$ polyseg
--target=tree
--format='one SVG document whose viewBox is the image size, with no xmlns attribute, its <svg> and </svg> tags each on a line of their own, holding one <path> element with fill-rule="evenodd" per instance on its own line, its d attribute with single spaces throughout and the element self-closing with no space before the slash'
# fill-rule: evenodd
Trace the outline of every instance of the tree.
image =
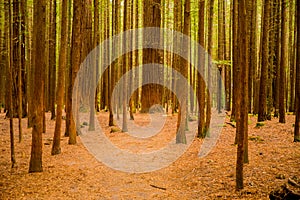
<svg viewBox="0 0 300 200">
<path fill-rule="evenodd" d="M 300 30 L 300 4 L 297 0 L 296 2 L 296 11 L 297 29 L 297 37 L 296 60 L 296 80 L 295 89 L 296 101 L 295 99 L 296 105 L 296 115 L 294 131 L 294 142 L 300 142 L 300 104 L 299 106 L 300 98 Z"/>
<path fill-rule="evenodd" d="M 287 67 L 288 63 L 288 55 L 287 50 L 288 52 L 288 48 L 287 25 L 287 0 L 282 0 L 282 12 L 281 31 L 281 54 L 279 78 L 280 82 L 279 93 L 279 122 L 281 123 L 285 123 L 285 108 L 286 104 L 285 103 L 286 85 L 286 75 L 285 71 Z"/>
<path fill-rule="evenodd" d="M 224 44 L 225 38 L 225 23 L 224 18 L 225 13 L 224 12 L 224 8 L 225 4 L 223 0 L 218 0 L 218 59 L 221 64 L 220 64 L 217 66 L 219 71 L 218 82 L 217 102 L 217 108 L 219 113 L 221 113 L 222 101 L 222 95 L 221 91 L 222 85 L 222 75 L 223 63 L 225 59 L 225 42 Z"/>
<path fill-rule="evenodd" d="M 206 96 L 207 94 L 206 101 L 206 117 L 205 130 L 205 136 L 208 132 L 209 134 L 209 130 L 211 119 L 211 96 L 210 92 L 211 86 L 211 80 L 212 76 L 211 67 L 212 62 L 209 62 L 208 65 L 209 65 L 208 70 L 207 87 Z M 208 21 L 208 33 L 207 31 L 208 37 L 208 44 L 207 51 L 210 56 L 212 55 L 213 39 L 212 41 L 213 30 L 214 8 L 214 0 L 209 0 L 208 6 L 209 10 Z"/>
<path fill-rule="evenodd" d="M 265 121 L 267 118 L 267 109 L 266 111 L 267 103 L 267 84 L 269 79 L 268 78 L 269 55 L 269 28 L 270 8 L 270 0 L 265 0 L 264 5 L 264 14 L 262 20 L 263 20 L 262 39 L 263 43 L 261 43 L 262 47 L 262 56 L 261 71 L 260 84 L 259 103 L 260 101 L 259 107 L 258 118 L 258 122 Z"/>
<path fill-rule="evenodd" d="M 12 70 L 13 56 L 12 45 L 13 47 L 12 40 L 12 22 L 11 15 L 12 17 L 11 6 L 11 0 L 8 0 L 8 2 L 6 2 L 6 18 L 8 18 L 6 25 L 8 30 L 7 33 L 8 34 L 7 38 L 10 38 L 6 41 L 8 41 L 6 45 L 8 47 L 7 56 L 8 57 L 7 62 L 8 67 L 7 74 L 8 97 L 9 101 L 9 112 L 10 132 L 10 141 L 11 157 L 12 169 L 16 163 L 15 153 L 14 138 L 13 119 L 13 112 L 12 89 L 13 85 L 12 84 L 13 80 L 12 79 Z"/>
<path fill-rule="evenodd" d="M 85 24 L 85 17 L 84 9 L 86 5 L 84 1 L 82 0 L 74 0 L 73 5 L 74 13 L 73 13 L 72 36 L 71 60 L 71 66 L 69 70 L 69 76 L 68 93 L 67 114 L 67 118 L 66 122 L 69 127 L 68 131 L 69 139 L 69 144 L 76 144 L 76 137 L 77 133 L 76 129 L 75 120 L 76 120 L 73 115 L 76 111 L 76 109 L 73 113 L 72 102 L 73 87 L 74 85 L 75 79 L 81 63 L 84 58 L 83 53 L 83 47 L 84 41 L 83 37 L 84 31 L 83 31 Z M 77 102 L 74 102 L 75 105 L 77 105 Z"/>
<path fill-rule="evenodd" d="M 55 103 L 56 97 L 55 93 L 56 79 L 56 0 L 50 0 L 49 5 L 50 9 L 49 32 L 49 93 L 49 106 L 51 113 L 51 119 L 55 119 Z"/>
<path fill-rule="evenodd" d="M 182 1 L 180 0 L 174 0 L 174 24 L 173 26 L 174 30 L 178 32 L 182 32 Z M 173 56 L 172 64 L 172 68 L 178 71 L 180 71 L 179 67 L 181 66 L 181 60 L 179 55 L 175 54 Z M 176 111 L 178 103 L 175 93 L 173 93 L 172 100 L 172 113 L 173 115 Z M 178 87 L 176 82 L 177 78 L 176 74 L 173 71 L 172 76 L 172 86 L 173 90 L 176 90 L 177 86 Z M 173 42 L 175 43 L 179 43 L 179 38 L 174 38 L 174 40 L 178 40 Z"/>
<path fill-rule="evenodd" d="M 233 80 L 233 88 L 236 88 L 238 83 L 237 84 L 237 79 L 238 77 L 236 73 L 237 72 L 236 68 L 238 65 L 238 56 L 239 58 L 238 49 L 238 43 L 239 45 L 238 38 L 238 31 L 237 33 L 238 27 L 237 28 L 238 22 L 238 2 L 234 0 L 233 2 L 232 9 L 232 62 L 233 74 L 232 72 Z M 232 90 L 232 110 L 230 122 L 236 120 L 236 91 L 234 90 Z M 237 143 L 237 136 L 235 139 L 235 143 Z"/>
<path fill-rule="evenodd" d="M 161 27 L 161 0 L 152 0 L 154 1 L 143 0 L 143 7 L 144 10 L 143 15 L 143 19 L 144 27 Z M 161 103 L 161 96 L 162 94 L 161 87 L 155 84 L 148 84 L 143 85 L 142 89 L 141 102 L 142 106 L 141 113 L 147 113 L 152 105 Z M 156 63 L 160 63 L 160 58 L 159 51 L 155 49 L 143 49 L 143 64 Z M 160 72 L 156 70 L 149 72 L 148 68 L 143 67 L 142 78 L 144 83 L 149 83 L 150 79 L 149 74 L 151 73 L 152 77 L 155 77 Z M 143 38 L 151 43 L 157 42 L 153 41 L 153 37 L 148 35 Z M 159 34 L 161 33 L 156 33 Z M 159 37 L 154 37 L 157 38 Z"/>
<path fill-rule="evenodd" d="M 68 4 L 67 0 L 63 0 L 62 3 L 62 10 L 61 31 L 61 45 L 59 57 L 58 75 L 57 84 L 57 89 L 56 93 L 57 101 L 56 115 L 55 129 L 54 133 L 52 149 L 51 154 L 53 155 L 60 154 L 61 150 L 60 145 L 61 132 L 62 114 L 64 95 L 65 72 L 65 68 L 67 65 L 67 42 L 68 37 L 67 33 L 68 29 L 67 22 L 67 18 L 68 14 L 67 5 Z"/>
<path fill-rule="evenodd" d="M 126 132 L 128 131 L 127 122 L 127 86 L 128 88 L 127 77 L 125 76 L 123 77 L 122 88 L 122 109 L 123 115 L 122 132 Z M 125 0 L 124 3 L 124 11 L 123 26 L 123 30 L 124 32 L 128 30 L 129 28 L 129 13 L 128 13 L 130 6 L 130 4 L 128 0 Z M 128 55 L 124 55 L 123 58 L 122 62 L 123 67 L 122 70 L 122 74 L 124 75 L 126 74 L 129 61 L 129 59 Z M 123 42 L 123 49 L 129 48 L 126 45 L 131 41 L 125 41 L 127 42 Z"/>
<path fill-rule="evenodd" d="M 180 87 L 180 100 L 179 98 L 180 104 L 180 108 L 178 116 L 181 117 L 177 120 L 179 120 L 178 125 L 179 125 L 176 136 L 176 143 L 181 143 L 186 144 L 186 137 L 185 133 L 186 127 L 186 121 L 188 109 L 187 106 L 187 96 L 188 98 L 187 89 L 188 85 L 183 85 L 178 87 Z M 184 19 L 183 34 L 187 36 L 190 36 L 191 12 L 190 5 L 190 0 L 185 0 L 184 7 Z M 181 62 L 180 71 L 183 77 L 188 77 L 188 70 L 190 63 L 186 60 L 182 60 Z M 190 44 L 185 41 L 181 41 L 182 46 L 183 50 L 183 54 L 188 58 L 190 55 Z"/>
<path fill-rule="evenodd" d="M 296 83 L 295 76 L 295 71 L 296 62 L 295 64 L 296 44 L 296 39 L 297 35 L 296 32 L 290 32 L 289 37 L 289 49 L 290 55 L 289 59 L 290 63 L 289 62 L 290 70 L 290 95 L 289 108 L 289 112 L 295 112 L 295 81 Z M 296 20 L 294 12 L 295 13 L 296 13 L 295 2 L 297 1 L 292 0 L 290 4 L 289 23 L 289 30 L 296 30 Z"/>
<path fill-rule="evenodd" d="M 238 36 L 240 41 L 239 50 L 239 54 L 237 70 L 238 82 L 241 83 L 236 85 L 236 111 L 237 127 L 236 131 L 237 135 L 237 152 L 236 175 L 236 189 L 238 190 L 243 188 L 243 164 L 245 161 L 245 151 L 247 146 L 248 138 L 248 74 L 249 68 L 248 70 L 249 65 L 248 60 L 248 45 L 247 26 L 244 25 L 247 24 L 247 9 L 246 11 L 247 0 L 240 0 L 238 4 L 238 16 L 239 14 L 238 23 Z"/>
<path fill-rule="evenodd" d="M 198 121 L 198 137 L 203 138 L 205 137 L 204 129 L 205 117 L 205 86 L 204 77 L 200 77 L 200 73 L 197 73 L 197 80 L 198 84 L 197 91 L 197 96 L 199 104 Z M 205 45 L 204 38 L 205 40 L 204 26 L 205 0 L 201 0 L 200 2 L 199 0 L 199 11 L 198 18 L 199 16 L 198 22 L 199 26 L 198 33 L 198 40 L 203 49 Z M 201 50 L 199 51 L 200 55 L 198 55 L 198 64 L 202 73 L 203 76 L 204 74 L 205 57 L 204 52 L 203 54 Z"/>
<path fill-rule="evenodd" d="M 256 95 L 254 95 L 256 89 L 255 88 L 256 84 L 255 83 L 257 71 L 257 21 L 257 1 L 253 0 L 249 0 L 250 8 L 250 15 L 248 23 L 250 24 L 250 32 L 249 53 L 249 70 L 248 93 L 249 91 L 248 100 L 248 105 L 249 113 L 250 113 L 254 110 L 255 98 Z"/>
<path fill-rule="evenodd" d="M 34 98 L 32 99 L 34 107 L 33 118 L 32 141 L 30 163 L 29 168 L 29 172 L 43 172 L 42 161 L 42 142 L 43 124 L 44 88 L 44 79 L 45 57 L 45 49 L 46 17 L 45 9 L 46 9 L 46 0 L 41 0 L 39 1 L 34 1 L 34 18 L 33 39 L 34 53 L 39 55 L 34 57 L 34 80 L 35 84 L 33 86 L 33 94 Z"/>
</svg>

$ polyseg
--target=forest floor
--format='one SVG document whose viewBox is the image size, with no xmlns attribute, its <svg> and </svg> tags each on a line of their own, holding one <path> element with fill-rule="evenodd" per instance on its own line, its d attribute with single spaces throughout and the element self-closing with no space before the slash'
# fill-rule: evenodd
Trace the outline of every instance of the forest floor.
<svg viewBox="0 0 300 200">
<path fill-rule="evenodd" d="M 271 121 L 266 121 L 262 127 L 256 127 L 256 117 L 251 116 L 249 120 L 249 157 L 250 163 L 245 165 L 244 172 L 244 189 L 238 192 L 235 191 L 235 180 L 236 146 L 234 142 L 236 128 L 225 123 L 221 134 L 216 145 L 210 153 L 204 158 L 198 158 L 198 152 L 203 140 L 196 138 L 186 152 L 176 161 L 167 167 L 153 172 L 143 173 L 127 173 L 115 170 L 108 167 L 95 159 L 85 147 L 78 136 L 76 145 L 68 145 L 68 138 L 62 137 L 61 141 L 62 153 L 51 157 L 51 150 L 55 121 L 49 119 L 51 114 L 47 113 L 47 130 L 43 137 L 43 172 L 28 174 L 31 145 L 31 129 L 26 128 L 27 120 L 23 119 L 23 143 L 17 143 L 18 133 L 18 124 L 17 119 L 14 120 L 15 128 L 15 147 L 17 164 L 16 168 L 11 169 L 10 156 L 9 127 L 9 121 L 2 112 L 0 113 L 0 199 L 183 199 L 268 199 L 268 194 L 273 190 L 286 182 L 289 177 L 296 176 L 300 177 L 300 143 L 293 143 L 293 130 L 294 116 L 286 115 L 286 124 L 280 124 L 276 118 Z M 108 138 L 121 147 L 130 146 L 132 151 L 138 150 L 138 141 L 130 141 L 127 134 L 119 132 L 110 133 L 111 128 L 107 126 L 108 118 L 108 113 L 99 113 L 98 118 Z M 168 128 L 164 128 L 159 140 L 153 140 L 155 145 L 159 145 L 175 134 L 177 116 L 168 116 Z M 137 114 L 136 123 L 146 123 L 148 119 L 147 114 Z M 225 122 L 229 122 L 228 116 Z"/>
</svg>

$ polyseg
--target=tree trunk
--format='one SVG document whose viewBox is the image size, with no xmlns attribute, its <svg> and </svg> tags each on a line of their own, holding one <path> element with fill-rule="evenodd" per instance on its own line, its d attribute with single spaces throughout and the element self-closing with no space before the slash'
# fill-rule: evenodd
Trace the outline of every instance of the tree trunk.
<svg viewBox="0 0 300 200">
<path fill-rule="evenodd" d="M 144 27 L 161 27 L 161 0 L 145 1 L 143 7 L 144 11 L 143 16 Z M 148 113 L 151 106 L 156 104 L 160 104 L 161 102 L 162 88 L 155 84 L 147 84 L 142 87 L 142 95 L 141 102 L 142 106 L 141 113 Z M 154 49 L 143 49 L 143 64 L 156 63 L 161 63 L 160 58 L 159 51 Z M 143 83 L 147 83 L 151 82 L 149 78 L 155 77 L 155 74 L 161 73 L 158 71 L 154 71 L 148 72 L 148 68 L 143 68 Z M 143 39 L 153 43 L 155 43 L 151 37 L 147 36 L 148 37 Z M 152 77 L 149 77 L 150 72 Z"/>
<path fill-rule="evenodd" d="M 67 49 L 68 37 L 67 33 L 68 29 L 67 23 L 68 7 L 68 0 L 63 0 L 62 2 L 61 35 L 61 46 L 59 56 L 58 76 L 57 85 L 57 89 L 56 93 L 57 101 L 56 115 L 55 129 L 54 133 L 52 149 L 51 154 L 54 155 L 60 154 L 61 150 L 60 146 L 61 130 L 62 117 L 63 103 L 64 95 L 65 87 L 64 89 L 65 77 L 65 68 L 67 65 Z"/>
<path fill-rule="evenodd" d="M 56 98 L 55 94 L 56 82 L 56 0 L 50 0 L 50 14 L 49 33 L 49 106 L 51 113 L 51 119 L 52 121 L 55 117 L 55 102 Z"/>
<path fill-rule="evenodd" d="M 294 142 L 300 142 L 300 104 L 299 106 L 300 98 L 300 30 L 300 5 L 299 1 L 296 1 L 296 9 L 297 29 L 297 45 L 296 52 L 297 50 L 296 63 L 296 80 L 295 89 L 296 101 L 295 99 L 296 105 L 296 115 L 294 133 Z"/>
<path fill-rule="evenodd" d="M 238 14 L 239 18 L 238 23 L 238 33 L 240 42 L 239 47 L 239 54 L 237 70 L 238 80 L 240 84 L 236 85 L 236 106 L 237 130 L 236 128 L 237 136 L 237 145 L 238 143 L 237 152 L 236 175 L 236 189 L 238 190 L 243 189 L 243 164 L 245 161 L 245 152 L 247 147 L 248 137 L 248 71 L 249 73 L 248 64 L 249 66 L 248 59 L 248 47 L 247 26 L 244 25 L 247 24 L 247 19 L 246 0 L 240 0 L 238 6 Z"/>
<path fill-rule="evenodd" d="M 207 95 L 206 100 L 206 117 L 205 130 L 205 135 L 209 134 L 209 131 L 211 119 L 211 101 L 212 103 L 211 96 L 213 94 L 210 94 L 212 73 L 211 72 L 211 68 L 212 63 L 210 62 L 207 64 L 209 65 L 208 68 L 207 88 L 206 95 Z M 214 4 L 214 0 L 209 0 L 209 4 L 208 2 L 209 8 L 208 27 L 208 50 L 207 50 L 209 55 L 211 56 L 212 55 L 213 39 L 212 41 L 213 32 L 213 28 Z"/>
<path fill-rule="evenodd" d="M 264 10 L 263 23 L 262 44 L 261 42 L 262 48 L 262 61 L 260 82 L 259 107 L 258 118 L 258 122 L 265 121 L 267 118 L 267 91 L 268 77 L 269 57 L 269 28 L 270 8 L 270 0 L 265 0 L 264 5 Z"/>
<path fill-rule="evenodd" d="M 180 104 L 180 108 L 178 116 L 181 117 L 178 119 L 179 129 L 177 130 L 176 139 L 176 143 L 181 143 L 186 144 L 186 137 L 185 133 L 186 127 L 186 120 L 188 111 L 187 104 L 187 99 L 188 95 L 187 91 L 188 85 L 183 85 L 185 86 L 180 86 L 180 96 L 182 93 L 182 95 L 179 100 Z M 183 34 L 187 36 L 190 36 L 190 31 L 191 15 L 190 10 L 191 12 L 190 3 L 191 5 L 190 0 L 185 0 L 184 7 L 184 19 Z M 187 80 L 188 78 L 188 70 L 190 63 L 186 60 L 182 60 L 181 62 L 180 71 L 183 77 L 184 76 Z M 190 55 L 190 44 L 185 41 L 181 41 L 182 46 L 183 50 L 183 53 L 187 59 Z"/>
<path fill-rule="evenodd" d="M 12 163 L 11 167 L 13 168 L 16 163 L 15 152 L 14 138 L 13 119 L 13 100 L 12 93 L 13 81 L 12 74 L 13 54 L 13 41 L 12 36 L 13 38 L 12 29 L 12 22 L 11 15 L 12 17 L 11 6 L 11 0 L 7 0 L 5 7 L 6 13 L 6 18 L 7 34 L 8 34 L 6 38 L 8 39 L 6 44 L 7 48 L 7 63 L 8 67 L 7 74 L 8 97 L 9 102 L 9 112 L 10 132 L 10 141 L 11 159 L 11 163 Z"/>
<path fill-rule="evenodd" d="M 288 37 L 287 28 L 287 0 L 282 0 L 282 12 L 281 31 L 281 57 L 280 76 L 279 99 L 279 122 L 281 123 L 285 123 L 285 105 L 286 81 L 286 75 L 285 70 L 287 69 L 288 61 L 288 52 L 287 54 L 288 49 L 287 45 L 288 45 L 287 41 Z"/>
<path fill-rule="evenodd" d="M 43 129 L 44 93 L 44 83 L 45 64 L 45 49 L 46 17 L 46 12 L 45 14 L 46 6 L 46 0 L 41 0 L 38 2 L 34 0 L 34 16 L 33 39 L 33 50 L 35 55 L 34 58 L 34 75 L 33 96 L 33 103 L 34 107 L 33 118 L 32 141 L 30 163 L 29 168 L 29 172 L 43 172 L 42 161 L 42 145 L 43 147 L 42 138 Z"/>
<path fill-rule="evenodd" d="M 289 56 L 290 60 L 289 64 L 290 70 L 290 95 L 289 108 L 289 112 L 294 112 L 295 110 L 295 81 L 296 83 L 295 76 L 295 71 L 296 71 L 295 67 L 296 65 L 295 61 L 296 55 L 295 57 L 296 51 L 296 39 L 297 35 L 295 31 L 294 32 L 290 32 L 289 39 L 289 50 L 290 54 Z M 289 21 L 289 30 L 296 30 L 296 21 L 294 13 L 296 12 L 295 3 L 295 1 L 294 0 L 291 2 L 292 8 L 291 10 L 290 8 Z M 294 21 L 294 25 L 293 23 Z"/>
<path fill-rule="evenodd" d="M 204 78 L 206 77 L 201 77 L 204 76 L 205 62 L 205 57 L 204 50 L 198 50 L 198 53 L 200 53 L 200 55 L 198 55 L 198 67 L 202 73 L 202 75 L 198 72 L 197 75 L 197 84 L 198 82 L 197 89 L 197 96 L 199 105 L 198 120 L 198 137 L 203 138 L 205 137 L 204 129 L 205 121 L 205 85 Z M 199 28 L 198 31 L 198 41 L 202 48 L 204 49 L 205 45 L 205 41 L 204 24 L 205 19 L 204 15 L 205 7 L 205 0 L 201 0 L 200 2 L 199 0 L 199 13 L 198 18 L 199 16 L 198 23 Z"/>
<path fill-rule="evenodd" d="M 224 66 L 222 63 L 224 62 L 225 58 L 225 43 L 224 45 L 225 38 L 224 33 L 225 35 L 225 28 L 224 23 L 225 25 L 224 17 L 225 13 L 224 12 L 224 1 L 222 0 L 218 0 L 218 59 L 221 63 L 217 65 L 220 74 L 218 77 L 218 83 L 217 102 L 217 107 L 218 113 L 221 113 L 222 105 L 222 100 L 221 102 L 222 96 L 222 71 Z"/>
<path fill-rule="evenodd" d="M 83 58 L 82 57 L 81 53 L 83 50 L 83 39 L 84 41 L 83 35 L 84 31 L 83 30 L 83 26 L 85 25 L 84 21 L 85 17 L 83 17 L 84 15 L 84 10 L 85 2 L 82 0 L 74 0 L 73 5 L 73 9 L 74 9 L 73 13 L 72 36 L 71 60 L 71 66 L 69 70 L 69 75 L 68 94 L 67 115 L 67 119 L 66 121 L 69 125 L 69 134 L 68 132 L 69 138 L 69 144 L 76 144 L 76 134 L 77 136 L 76 130 L 75 119 L 73 115 L 77 110 L 73 111 L 72 104 L 72 99 L 73 87 L 76 76 Z M 74 103 L 77 104 L 77 102 Z"/>
</svg>

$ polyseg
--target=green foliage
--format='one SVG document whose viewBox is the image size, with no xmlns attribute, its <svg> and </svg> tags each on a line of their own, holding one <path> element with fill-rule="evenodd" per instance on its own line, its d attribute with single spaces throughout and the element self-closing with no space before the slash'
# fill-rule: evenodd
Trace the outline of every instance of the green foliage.
<svg viewBox="0 0 300 200">
<path fill-rule="evenodd" d="M 256 128 L 263 127 L 265 124 L 262 122 L 257 122 L 256 124 Z"/>
<path fill-rule="evenodd" d="M 213 64 L 218 65 L 223 65 L 232 66 L 232 64 L 230 60 L 213 60 Z"/>
<path fill-rule="evenodd" d="M 262 142 L 265 140 L 263 139 L 259 136 L 250 136 L 249 135 L 248 140 L 258 142 Z"/>
<path fill-rule="evenodd" d="M 117 127 L 112 127 L 110 133 L 122 132 L 121 131 L 121 129 Z"/>
</svg>

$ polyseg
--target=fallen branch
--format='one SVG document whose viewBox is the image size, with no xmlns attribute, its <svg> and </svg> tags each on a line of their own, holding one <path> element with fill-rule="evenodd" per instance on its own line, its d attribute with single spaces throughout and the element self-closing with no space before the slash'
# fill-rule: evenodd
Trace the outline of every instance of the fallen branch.
<svg viewBox="0 0 300 200">
<path fill-rule="evenodd" d="M 288 182 L 289 184 L 295 187 L 300 188 L 300 185 L 294 180 L 290 178 L 289 177 Z"/>
<path fill-rule="evenodd" d="M 230 122 L 226 122 L 224 123 L 228 124 L 234 128 L 236 128 L 236 125 Z"/>
<path fill-rule="evenodd" d="M 296 191 L 291 190 L 293 189 L 288 188 L 287 184 L 283 184 L 279 189 L 272 191 L 269 195 L 270 200 L 293 200 L 300 199 L 300 193 Z"/>
<path fill-rule="evenodd" d="M 150 184 L 150 186 L 158 189 L 165 190 L 166 190 L 166 188 L 157 186 L 155 185 Z"/>
</svg>

